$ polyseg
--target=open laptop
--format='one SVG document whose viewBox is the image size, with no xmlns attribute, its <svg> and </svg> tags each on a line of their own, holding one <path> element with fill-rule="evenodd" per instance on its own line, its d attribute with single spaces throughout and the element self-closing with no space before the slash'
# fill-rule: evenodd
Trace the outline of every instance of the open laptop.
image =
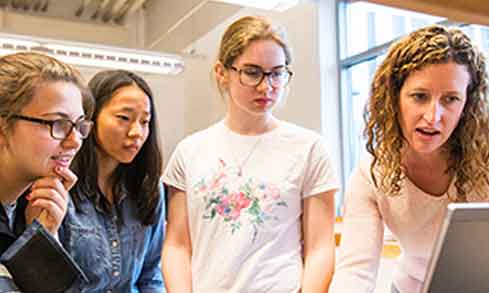
<svg viewBox="0 0 489 293">
<path fill-rule="evenodd" d="M 489 203 L 453 203 L 448 205 L 448 209 L 438 237 L 436 241 L 431 259 L 429 263 L 422 292 L 425 293 L 489 293 Z"/>
</svg>

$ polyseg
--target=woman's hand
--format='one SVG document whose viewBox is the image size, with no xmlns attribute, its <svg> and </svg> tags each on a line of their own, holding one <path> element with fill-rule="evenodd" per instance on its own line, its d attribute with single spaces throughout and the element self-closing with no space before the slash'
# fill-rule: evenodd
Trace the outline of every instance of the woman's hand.
<svg viewBox="0 0 489 293">
<path fill-rule="evenodd" d="M 59 227 L 66 213 L 69 196 L 68 192 L 75 183 L 77 179 L 76 175 L 68 168 L 56 167 L 54 169 L 55 174 L 52 176 L 42 178 L 35 181 L 31 187 L 31 192 L 27 197 L 28 203 L 25 214 L 27 224 L 31 224 L 34 219 L 38 219 L 45 229 L 54 236 L 56 236 Z"/>
</svg>

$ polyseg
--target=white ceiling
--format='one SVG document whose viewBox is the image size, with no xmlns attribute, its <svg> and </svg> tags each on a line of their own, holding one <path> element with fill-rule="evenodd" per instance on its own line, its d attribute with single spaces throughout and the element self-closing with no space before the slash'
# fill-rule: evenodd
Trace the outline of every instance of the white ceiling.
<svg viewBox="0 0 489 293">
<path fill-rule="evenodd" d="M 59 36 L 68 40 L 93 41 L 120 46 L 125 44 L 129 47 L 173 53 L 179 53 L 219 24 L 239 11 L 240 6 L 208 0 L 0 0 L 0 8 L 4 15 L 3 27 L 0 25 L 0 31 L 25 34 L 40 35 L 46 37 L 54 37 Z M 138 41 L 131 40 L 136 33 L 132 32 L 127 33 L 128 37 L 122 39 L 123 31 L 138 31 Z M 42 19 L 48 19 L 52 22 L 46 24 L 44 33 L 38 26 L 43 23 Z M 115 34 L 101 33 L 113 30 Z M 86 34 L 93 31 L 91 38 Z M 66 26 L 64 31 L 58 26 Z M 23 22 L 23 26 L 19 27 L 19 22 Z M 26 24 L 29 21 L 30 30 Z M 91 28 L 83 29 L 82 26 Z"/>
</svg>

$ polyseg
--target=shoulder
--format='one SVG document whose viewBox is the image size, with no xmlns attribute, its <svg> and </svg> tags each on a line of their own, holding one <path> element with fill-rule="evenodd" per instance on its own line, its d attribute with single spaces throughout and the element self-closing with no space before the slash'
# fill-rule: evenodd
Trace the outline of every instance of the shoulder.
<svg viewBox="0 0 489 293">
<path fill-rule="evenodd" d="M 283 135 L 290 136 L 294 136 L 300 139 L 317 140 L 321 139 L 321 135 L 317 132 L 313 130 L 285 121 L 281 121 L 281 126 L 280 124 L 279 132 Z"/>
<path fill-rule="evenodd" d="M 199 148 L 213 141 L 218 136 L 223 132 L 223 126 L 221 121 L 212 125 L 207 128 L 197 131 L 187 136 L 178 143 L 177 148 L 179 150 L 192 149 Z"/>
<path fill-rule="evenodd" d="M 314 149 L 323 150 L 327 150 L 327 144 L 323 137 L 317 132 L 313 130 L 305 128 L 289 122 L 282 121 L 278 129 L 275 130 L 276 134 L 273 139 L 282 144 L 291 147 L 297 147 L 304 151 L 314 151 Z"/>
<path fill-rule="evenodd" d="M 364 188 L 368 186 L 372 189 L 372 191 L 378 192 L 377 188 L 376 188 L 372 177 L 371 168 L 371 164 L 373 159 L 370 154 L 364 154 L 361 158 L 352 172 L 350 176 L 350 187 L 353 188 L 359 187 Z"/>
</svg>

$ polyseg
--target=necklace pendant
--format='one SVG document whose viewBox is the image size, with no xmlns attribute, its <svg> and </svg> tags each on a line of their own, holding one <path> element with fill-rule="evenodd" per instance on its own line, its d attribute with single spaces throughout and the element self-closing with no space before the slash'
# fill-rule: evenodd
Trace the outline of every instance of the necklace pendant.
<svg viewBox="0 0 489 293">
<path fill-rule="evenodd" d="M 242 168 L 240 167 L 238 167 L 238 171 L 237 174 L 240 178 L 242 175 Z"/>
</svg>

